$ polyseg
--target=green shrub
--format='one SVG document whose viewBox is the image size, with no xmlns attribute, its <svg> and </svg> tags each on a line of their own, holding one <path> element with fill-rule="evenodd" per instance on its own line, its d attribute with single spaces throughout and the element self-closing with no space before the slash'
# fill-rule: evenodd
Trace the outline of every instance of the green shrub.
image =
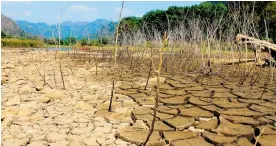
<svg viewBox="0 0 276 146">
<path fill-rule="evenodd" d="M 27 39 L 11 38 L 3 38 L 1 41 L 1 47 L 6 47 L 21 48 L 30 48 L 28 47 L 35 48 L 40 48 L 44 46 L 44 43 L 42 41 L 38 40 Z"/>
</svg>

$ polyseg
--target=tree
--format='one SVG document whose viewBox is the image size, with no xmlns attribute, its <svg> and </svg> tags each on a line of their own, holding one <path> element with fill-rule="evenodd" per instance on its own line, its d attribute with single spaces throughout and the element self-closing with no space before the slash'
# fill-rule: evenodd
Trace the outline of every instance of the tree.
<svg viewBox="0 0 276 146">
<path fill-rule="evenodd" d="M 83 46 L 88 45 L 87 42 L 86 38 L 83 38 L 81 41 L 81 45 Z"/>
<path fill-rule="evenodd" d="M 272 2 L 270 2 L 265 8 L 265 9 L 267 13 L 267 21 L 270 21 L 270 25 L 269 34 L 270 34 L 269 36 L 271 37 L 274 42 L 276 42 L 276 2 L 274 1 Z"/>
<path fill-rule="evenodd" d="M 109 39 L 105 37 L 103 37 L 103 38 L 98 40 L 99 43 L 105 45 L 109 43 Z"/>
<path fill-rule="evenodd" d="M 66 40 L 68 43 L 69 46 L 71 42 L 71 45 L 74 44 L 76 44 L 76 38 L 74 37 L 68 37 L 67 39 L 66 37 Z"/>
<path fill-rule="evenodd" d="M 1 32 L 1 38 L 4 38 L 8 36 L 2 31 Z"/>
</svg>

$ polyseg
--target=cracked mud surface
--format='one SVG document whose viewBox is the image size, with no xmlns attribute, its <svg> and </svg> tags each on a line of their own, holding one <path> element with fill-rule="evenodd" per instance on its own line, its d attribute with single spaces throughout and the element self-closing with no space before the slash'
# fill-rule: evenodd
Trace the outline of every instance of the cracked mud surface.
<svg viewBox="0 0 276 146">
<path fill-rule="evenodd" d="M 275 145 L 276 131 L 275 122 L 276 114 L 275 104 L 276 95 L 274 89 L 269 87 L 265 89 L 261 86 L 251 88 L 245 85 L 237 88 L 234 83 L 222 83 L 216 78 L 211 78 L 204 82 L 213 84 L 213 85 L 195 82 L 184 76 L 180 77 L 176 77 L 166 76 L 165 80 L 160 86 L 160 97 L 157 115 L 157 121 L 155 131 L 159 132 L 159 138 L 151 139 L 149 145 L 158 145 L 187 146 L 198 145 L 202 146 L 217 145 L 239 146 L 248 145 L 254 145 L 258 131 L 265 130 L 261 136 L 263 140 L 259 140 L 258 145 L 267 146 L 271 146 Z M 130 86 L 122 85 L 118 92 L 132 98 L 139 106 L 134 109 L 131 116 L 133 120 L 139 121 L 140 127 L 134 126 L 130 126 L 125 129 L 119 129 L 118 134 L 120 138 L 133 143 L 140 144 L 142 141 L 135 141 L 136 134 L 134 135 L 137 131 L 146 133 L 150 127 L 153 116 L 152 108 L 155 101 L 153 97 L 156 87 L 152 85 L 150 91 L 145 91 L 141 88 L 135 89 Z M 144 126 L 140 121 L 144 120 Z M 268 140 L 269 137 L 273 139 Z M 152 102 L 146 102 L 150 100 Z M 227 85 L 232 85 L 227 87 Z"/>
<path fill-rule="evenodd" d="M 58 61 L 55 61 L 55 57 L 46 53 L 9 51 L 2 50 L 2 97 L 1 101 L 2 107 L 2 146 L 37 146 L 78 145 L 82 146 L 113 145 L 139 145 L 144 141 L 148 133 L 153 117 L 152 109 L 155 102 L 155 85 L 156 78 L 152 74 L 147 90 L 143 90 L 147 74 L 142 72 L 124 73 L 116 83 L 115 96 L 113 103 L 113 112 L 108 112 L 109 101 L 111 86 L 111 74 L 109 65 L 105 63 L 99 63 L 97 76 L 95 65 L 82 63 L 82 66 L 76 63 L 70 58 L 63 58 L 62 67 L 65 83 L 65 91 L 63 88 Z M 200 146 L 222 145 L 231 146 L 249 146 L 254 145 L 256 135 L 265 129 L 258 142 L 258 145 L 267 146 L 273 146 L 276 142 L 276 129 L 275 125 L 276 119 L 276 102 L 275 87 L 270 86 L 265 88 L 261 84 L 257 84 L 252 87 L 247 84 L 238 85 L 236 81 L 221 82 L 221 78 L 215 77 L 206 78 L 200 82 L 196 82 L 189 76 L 171 76 L 164 73 L 160 87 L 160 96 L 157 119 L 152 136 L 148 144 L 153 145 L 191 146 L 195 145 Z M 53 89 L 44 84 L 44 69 L 45 71 L 45 80 Z"/>
</svg>

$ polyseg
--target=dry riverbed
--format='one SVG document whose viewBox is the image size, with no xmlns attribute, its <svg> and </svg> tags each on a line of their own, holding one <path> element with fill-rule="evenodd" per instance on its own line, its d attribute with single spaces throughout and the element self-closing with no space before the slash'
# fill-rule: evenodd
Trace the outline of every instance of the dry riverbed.
<svg viewBox="0 0 276 146">
<path fill-rule="evenodd" d="M 146 79 L 146 72 L 124 73 L 116 84 L 116 92 L 113 104 L 113 112 L 107 112 L 111 90 L 111 80 L 110 65 L 102 63 L 98 64 L 98 72 L 96 76 L 96 68 L 94 63 L 80 65 L 64 54 L 62 56 L 61 66 L 64 80 L 65 90 L 62 81 L 59 61 L 55 60 L 55 55 L 44 52 L 25 52 L 6 50 L 2 50 L 2 118 L 2 146 L 36 146 L 75 145 L 80 146 L 115 145 L 124 146 L 141 144 L 146 138 L 153 116 L 152 108 L 155 102 L 155 90 L 154 83 L 157 78 L 151 78 L 147 90 L 143 90 Z M 164 73 L 161 79 L 160 101 L 155 128 L 148 145 L 197 146 L 224 145 L 229 146 L 253 146 L 258 134 L 263 131 L 258 141 L 261 146 L 273 146 L 276 142 L 276 129 L 275 125 L 276 119 L 276 88 L 271 86 L 264 90 L 260 83 L 251 88 L 248 84 L 240 85 L 233 82 L 223 82 L 217 77 L 207 78 L 198 83 L 186 76 L 173 76 Z"/>
<path fill-rule="evenodd" d="M 2 146 L 39 146 L 48 145 L 55 146 L 72 145 L 76 146 L 112 145 L 118 145 L 125 146 L 131 144 L 115 137 L 116 131 L 118 127 L 127 125 L 131 122 L 130 113 L 131 109 L 138 105 L 128 97 L 116 94 L 116 97 L 121 99 L 114 103 L 114 112 L 109 115 L 105 115 L 96 112 L 108 109 L 111 85 L 111 80 L 107 78 L 97 79 L 92 77 L 95 76 L 95 67 L 85 66 L 74 66 L 68 57 L 62 60 L 62 68 L 65 85 L 65 90 L 63 90 L 62 80 L 58 61 L 55 61 L 55 55 L 44 52 L 29 52 L 9 50 L 2 50 L 2 97 L 1 101 L 2 107 Z M 99 74 L 105 74 L 105 66 L 100 64 L 99 70 Z M 45 77 L 46 85 L 44 85 L 44 68 L 45 70 Z"/>
</svg>

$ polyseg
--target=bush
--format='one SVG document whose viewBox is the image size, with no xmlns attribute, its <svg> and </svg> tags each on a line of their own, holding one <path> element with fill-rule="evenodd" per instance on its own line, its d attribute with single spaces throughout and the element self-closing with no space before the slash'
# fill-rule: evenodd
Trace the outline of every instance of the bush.
<svg viewBox="0 0 276 146">
<path fill-rule="evenodd" d="M 10 38 L 3 38 L 1 42 L 1 47 L 7 47 L 22 48 L 30 48 L 28 47 L 35 48 L 40 48 L 44 46 L 44 43 L 42 41 L 38 40 L 26 39 Z"/>
<path fill-rule="evenodd" d="M 84 37 L 81 41 L 81 45 L 83 46 L 88 45 L 87 41 Z"/>
<path fill-rule="evenodd" d="M 105 45 L 109 43 L 109 39 L 105 37 L 101 38 L 103 39 L 99 39 L 99 43 L 103 43 L 101 44 Z"/>
</svg>

